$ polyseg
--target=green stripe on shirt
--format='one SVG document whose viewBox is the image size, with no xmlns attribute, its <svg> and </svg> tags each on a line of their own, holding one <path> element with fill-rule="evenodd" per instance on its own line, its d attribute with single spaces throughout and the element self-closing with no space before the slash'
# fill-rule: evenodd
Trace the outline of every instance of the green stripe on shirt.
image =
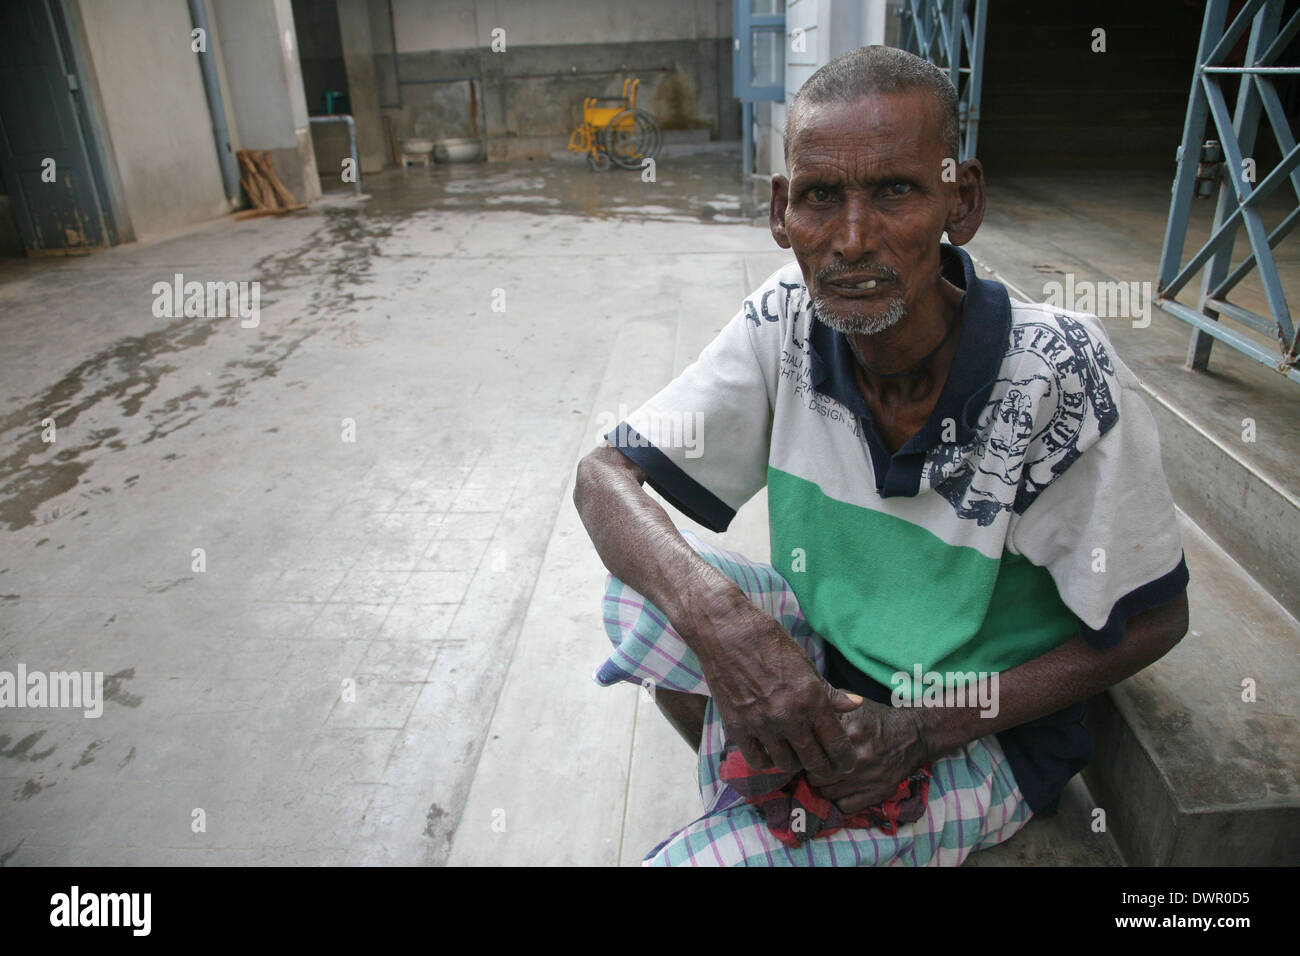
<svg viewBox="0 0 1300 956">
<path fill-rule="evenodd" d="M 1077 632 L 1077 620 L 1061 600 L 1049 572 L 1010 552 L 995 560 L 971 548 L 950 546 L 927 529 L 896 517 L 827 497 L 817 484 L 769 466 L 768 479 L 771 551 L 774 565 L 789 582 L 809 623 L 857 668 L 888 688 L 895 672 L 912 673 L 915 664 L 935 672 L 1002 671 L 1039 656 Z"/>
</svg>

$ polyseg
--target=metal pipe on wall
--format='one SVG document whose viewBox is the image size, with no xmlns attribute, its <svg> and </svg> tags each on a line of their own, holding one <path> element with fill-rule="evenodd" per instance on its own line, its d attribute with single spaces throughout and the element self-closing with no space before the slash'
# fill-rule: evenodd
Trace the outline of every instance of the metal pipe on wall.
<svg viewBox="0 0 1300 956">
<path fill-rule="evenodd" d="M 309 123 L 330 123 L 345 122 L 348 127 L 350 155 L 354 177 L 353 183 L 355 195 L 361 195 L 361 173 L 358 155 L 355 121 L 350 114 L 335 114 L 324 116 L 309 116 Z"/>
<path fill-rule="evenodd" d="M 188 0 L 192 23 L 195 29 L 202 30 L 204 39 L 203 49 L 199 53 L 199 62 L 208 104 L 225 193 L 228 199 L 238 202 L 240 195 L 239 177 L 231 145 L 220 87 L 217 67 L 210 40 L 210 31 L 206 15 L 204 0 Z"/>
<path fill-rule="evenodd" d="M 402 84 L 398 62 L 398 57 L 396 45 L 395 25 L 392 4 L 392 0 L 387 0 L 387 7 L 394 85 L 397 92 L 397 104 L 391 104 L 379 103 L 380 109 L 393 108 L 403 109 L 404 103 L 401 88 Z"/>
</svg>

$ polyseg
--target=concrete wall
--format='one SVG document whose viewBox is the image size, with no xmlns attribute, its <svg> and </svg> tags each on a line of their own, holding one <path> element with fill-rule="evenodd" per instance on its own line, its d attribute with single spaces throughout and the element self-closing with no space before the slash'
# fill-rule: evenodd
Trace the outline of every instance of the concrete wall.
<svg viewBox="0 0 1300 956">
<path fill-rule="evenodd" d="M 184 0 L 79 0 L 79 12 L 85 26 L 88 66 L 94 73 L 106 115 L 106 134 L 116 158 L 125 203 L 137 238 L 147 238 L 226 213 L 227 208 L 200 69 L 190 44 L 191 21 Z"/>
<path fill-rule="evenodd" d="M 223 187 L 211 119 L 197 55 L 190 47 L 191 18 L 186 0 L 77 0 L 74 10 L 86 58 L 87 82 L 100 105 L 110 179 L 115 183 L 127 225 L 125 238 L 148 238 L 225 214 L 229 208 Z M 290 0 L 208 0 L 209 46 L 216 59 L 232 149 L 249 148 L 270 151 L 280 178 L 298 199 L 310 201 L 320 195 L 302 86 Z"/>
<path fill-rule="evenodd" d="M 359 125 L 368 109 L 376 109 L 391 119 L 396 137 L 431 136 L 436 138 L 470 136 L 476 129 L 471 117 L 471 80 L 478 134 L 487 138 L 492 157 L 543 156 L 562 145 L 581 118 L 583 97 L 618 94 L 625 75 L 641 78 L 638 105 L 655 113 L 666 128 L 709 128 L 718 139 L 739 136 L 739 108 L 730 91 L 730 0 L 661 0 L 652 4 L 636 0 L 453 0 L 432 4 L 419 0 L 392 0 L 389 18 L 389 0 L 339 0 L 340 12 L 364 3 L 369 13 L 369 42 L 373 55 L 373 93 L 364 77 L 356 90 L 349 76 L 349 94 Z M 341 22 L 344 49 L 350 48 L 349 33 L 361 36 L 360 19 L 349 10 L 349 24 Z M 504 30 L 505 52 L 492 52 L 493 29 Z"/>
<path fill-rule="evenodd" d="M 505 29 L 508 45 L 527 46 L 627 43 L 730 35 L 730 3 L 696 2 L 692 0 L 657 0 L 651 4 L 638 0 L 448 0 L 433 5 L 422 0 L 396 0 L 392 3 L 398 53 L 458 49 L 489 44 L 492 29 Z M 718 12 L 725 13 L 725 21 L 719 22 Z"/>
<path fill-rule="evenodd" d="M 269 151 L 280 179 L 299 201 L 311 201 L 321 195 L 297 50 L 297 41 L 290 0 L 208 0 L 209 18 L 220 35 L 225 80 L 229 88 L 227 118 L 242 148 Z"/>
<path fill-rule="evenodd" d="M 350 97 L 355 96 L 363 109 L 352 108 L 360 162 L 364 173 L 381 171 L 385 167 L 388 148 L 384 142 L 383 122 L 378 107 L 378 93 L 375 74 L 374 44 L 371 34 L 371 21 L 366 0 L 337 0 L 337 17 L 340 30 L 340 39 Z"/>
</svg>

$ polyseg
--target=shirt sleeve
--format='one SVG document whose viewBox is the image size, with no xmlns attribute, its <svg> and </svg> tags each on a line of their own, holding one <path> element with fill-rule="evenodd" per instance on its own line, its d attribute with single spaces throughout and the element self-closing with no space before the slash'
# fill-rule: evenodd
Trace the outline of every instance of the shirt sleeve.
<svg viewBox="0 0 1300 956">
<path fill-rule="evenodd" d="M 761 297 L 767 284 L 753 295 L 691 366 L 603 437 L 644 470 L 652 487 L 683 513 L 714 531 L 725 531 L 738 509 L 766 484 L 775 378 L 785 320 L 773 312 L 774 296 Z M 760 314 L 755 304 L 760 302 L 769 307 Z"/>
<path fill-rule="evenodd" d="M 1081 636 L 1094 647 L 1106 649 L 1120 644 L 1128 617 L 1174 600 L 1186 589 L 1188 577 L 1174 505 L 1162 467 L 1158 433 L 1154 419 L 1141 396 L 1136 378 L 1119 360 L 1107 355 L 1104 333 L 1099 333 L 1100 377 L 1113 404 L 1104 429 L 1079 442 L 1065 468 L 1037 492 L 1026 508 L 1013 512 L 1007 548 L 1050 572 L 1063 602 L 1079 619 Z"/>
</svg>

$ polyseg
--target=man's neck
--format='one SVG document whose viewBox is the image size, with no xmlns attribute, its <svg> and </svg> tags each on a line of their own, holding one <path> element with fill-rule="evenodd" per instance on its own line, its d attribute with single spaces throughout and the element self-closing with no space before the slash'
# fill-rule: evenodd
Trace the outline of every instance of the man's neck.
<svg viewBox="0 0 1300 956">
<path fill-rule="evenodd" d="M 956 352 L 958 335 L 948 335 L 952 323 L 960 322 L 963 291 L 941 277 L 932 294 L 912 308 L 904 318 L 890 328 L 872 335 L 850 335 L 851 343 L 861 360 L 856 378 L 866 397 L 878 403 L 923 401 L 928 397 L 936 397 L 946 379 Z M 911 372 L 913 377 L 892 377 Z M 941 341 L 944 346 L 931 355 Z"/>
</svg>

